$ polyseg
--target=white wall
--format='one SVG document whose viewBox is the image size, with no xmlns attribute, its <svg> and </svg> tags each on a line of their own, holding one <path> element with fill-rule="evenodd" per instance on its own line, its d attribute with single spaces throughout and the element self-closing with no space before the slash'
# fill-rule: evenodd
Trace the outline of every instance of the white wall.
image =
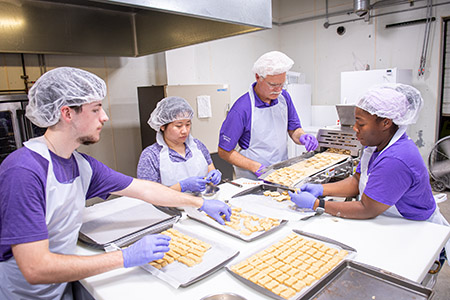
<svg viewBox="0 0 450 300">
<path fill-rule="evenodd" d="M 166 57 L 168 80 L 168 84 L 172 85 L 181 84 L 229 84 L 231 101 L 233 102 L 248 90 L 249 86 L 255 79 L 251 71 L 254 61 L 261 55 L 266 52 L 278 48 L 279 42 L 279 34 L 278 29 L 271 29 L 242 35 L 168 51 L 166 53 Z"/>
</svg>

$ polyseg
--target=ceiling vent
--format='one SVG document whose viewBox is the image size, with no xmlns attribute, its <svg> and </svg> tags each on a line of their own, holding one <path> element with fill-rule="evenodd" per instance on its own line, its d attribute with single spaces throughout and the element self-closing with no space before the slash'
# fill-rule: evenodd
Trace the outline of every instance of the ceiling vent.
<svg viewBox="0 0 450 300">
<path fill-rule="evenodd" d="M 65 54 L 137 57 L 163 51 L 272 27 L 272 10 L 271 1 L 263 0 L 138 0 L 0 0 L 0 52 L 14 53 Z"/>
</svg>

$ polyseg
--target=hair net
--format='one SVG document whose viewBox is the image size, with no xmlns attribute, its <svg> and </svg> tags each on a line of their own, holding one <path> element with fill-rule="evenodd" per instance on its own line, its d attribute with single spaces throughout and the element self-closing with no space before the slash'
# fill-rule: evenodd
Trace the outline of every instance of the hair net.
<svg viewBox="0 0 450 300">
<path fill-rule="evenodd" d="M 399 126 L 412 124 L 416 122 L 420 111 L 423 105 L 423 100 L 419 91 L 412 86 L 401 84 L 383 84 L 372 88 L 361 97 L 357 105 L 360 108 L 374 115 L 384 118 L 391 119 L 395 124 Z"/>
<path fill-rule="evenodd" d="M 262 55 L 254 64 L 252 71 L 260 76 L 265 77 L 268 75 L 276 75 L 284 73 L 290 70 L 294 63 L 295 62 L 283 53 L 278 51 L 272 51 Z"/>
<path fill-rule="evenodd" d="M 151 114 L 149 119 L 147 123 L 149 124 L 151 128 L 158 132 L 163 125 L 168 124 L 177 120 L 186 119 L 192 119 L 194 114 L 193 110 L 189 104 L 184 98 L 178 97 L 167 97 L 158 102 L 156 107 Z"/>
<path fill-rule="evenodd" d="M 40 77 L 31 88 L 28 95 L 29 103 L 26 108 L 26 116 L 31 122 L 40 127 L 49 127 L 57 123 L 60 118 L 60 108 L 63 106 L 78 106 L 84 104 L 102 100 L 106 95 L 106 84 L 101 78 L 89 72 L 79 69 L 68 67 L 60 67 L 47 72 Z"/>
</svg>

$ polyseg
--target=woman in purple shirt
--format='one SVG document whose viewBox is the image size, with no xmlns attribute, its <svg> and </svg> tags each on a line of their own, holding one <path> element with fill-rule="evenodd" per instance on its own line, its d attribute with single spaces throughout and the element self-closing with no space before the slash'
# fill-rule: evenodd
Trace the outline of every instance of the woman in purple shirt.
<svg viewBox="0 0 450 300">
<path fill-rule="evenodd" d="M 317 184 L 307 184 L 302 186 L 300 194 L 291 194 L 291 199 L 297 206 L 316 210 L 318 208 L 330 214 L 346 218 L 359 219 L 366 219 L 373 218 L 381 214 L 413 220 L 426 221 L 448 226 L 449 224 L 441 214 L 432 194 L 427 168 L 415 144 L 406 134 L 407 126 L 416 122 L 419 112 L 423 105 L 423 100 L 419 91 L 410 86 L 401 84 L 387 84 L 370 90 L 360 98 L 355 111 L 355 124 L 353 128 L 362 145 L 366 146 L 356 172 L 353 176 L 338 182 L 323 185 Z M 317 197 L 332 195 L 346 197 L 360 194 L 360 201 L 340 202 L 333 202 L 316 199 Z M 450 250 L 450 241 L 445 248 Z"/>
<path fill-rule="evenodd" d="M 170 187 L 175 190 L 183 192 L 187 191 L 194 192 L 201 192 L 205 190 L 207 183 L 218 184 L 221 180 L 221 172 L 215 168 L 208 151 L 204 144 L 190 135 L 191 121 L 194 113 L 191 107 L 185 99 L 178 97 L 168 97 L 161 100 L 149 118 L 148 123 L 157 133 L 157 142 L 142 151 L 138 165 L 137 174 L 138 178 L 158 182 Z"/>
</svg>

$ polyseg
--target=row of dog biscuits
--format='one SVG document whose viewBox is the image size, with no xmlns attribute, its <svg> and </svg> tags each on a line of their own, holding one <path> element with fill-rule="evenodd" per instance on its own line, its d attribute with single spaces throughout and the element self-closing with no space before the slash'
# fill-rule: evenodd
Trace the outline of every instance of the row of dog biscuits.
<svg viewBox="0 0 450 300">
<path fill-rule="evenodd" d="M 248 236 L 255 232 L 266 231 L 270 230 L 273 227 L 280 225 L 280 221 L 278 219 L 270 218 L 262 218 L 258 216 L 242 212 L 242 209 L 238 207 L 232 207 L 232 214 L 229 221 L 225 221 L 225 225 L 228 226 L 244 235 Z"/>
<path fill-rule="evenodd" d="M 340 261 L 344 259 L 348 252 L 344 250 L 339 250 L 328 246 L 323 243 L 303 238 L 296 234 L 292 233 L 269 247 L 253 255 L 247 259 L 235 265 L 231 266 L 231 271 L 248 280 L 280 296 L 285 299 L 289 299 L 317 280 L 321 278 L 337 265 Z"/>
<path fill-rule="evenodd" d="M 166 252 L 163 258 L 150 262 L 150 265 L 158 269 L 160 269 L 173 262 L 177 261 L 184 264 L 189 267 L 191 267 L 201 262 L 203 256 L 211 247 L 211 245 L 205 242 L 182 233 L 175 229 L 171 228 L 160 233 L 170 236 L 171 238 L 169 246 L 170 250 Z"/>
<path fill-rule="evenodd" d="M 279 202 L 287 200 L 290 200 L 290 197 L 287 191 L 282 191 L 284 192 L 280 193 L 276 191 L 271 191 L 267 190 L 263 192 L 264 197 L 265 196 L 269 196 L 273 198 L 275 200 Z"/>
</svg>

